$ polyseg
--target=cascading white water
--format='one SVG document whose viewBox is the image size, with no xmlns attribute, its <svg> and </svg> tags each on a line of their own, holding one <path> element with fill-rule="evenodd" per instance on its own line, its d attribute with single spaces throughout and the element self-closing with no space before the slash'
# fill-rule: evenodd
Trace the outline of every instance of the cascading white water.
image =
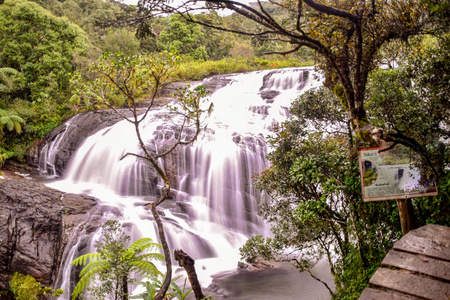
<svg viewBox="0 0 450 300">
<path fill-rule="evenodd" d="M 180 148 L 171 167 L 176 169 L 175 197 L 165 203 L 163 221 L 171 250 L 181 248 L 195 259 L 199 278 L 205 287 L 211 282 L 211 275 L 221 271 L 235 269 L 239 258 L 238 249 L 251 234 L 268 234 L 266 226 L 257 214 L 258 204 L 266 200 L 263 193 L 257 191 L 253 185 L 253 175 L 262 172 L 267 166 L 266 156 L 268 152 L 265 139 L 275 124 L 286 120 L 290 104 L 302 91 L 320 84 L 320 80 L 314 79 L 311 67 L 230 75 L 231 83 L 217 91 L 209 97 L 215 108 L 207 122 L 207 128 L 193 145 Z M 127 153 L 140 153 L 133 125 L 123 120 L 112 127 L 106 128 L 89 137 L 78 150 L 72 160 L 63 180 L 48 185 L 72 193 L 86 193 L 100 199 L 106 218 L 116 217 L 124 222 L 133 224 L 130 234 L 134 240 L 144 236 L 158 240 L 151 214 L 143 204 L 157 194 L 158 180 L 154 171 L 143 162 L 131 156 L 120 159 Z M 171 124 L 166 124 L 162 116 L 165 112 L 157 111 L 150 115 L 141 130 L 142 137 L 155 152 L 171 140 Z M 66 258 L 58 285 L 66 291 L 70 290 L 70 267 L 68 263 L 80 254 L 80 241 L 75 241 L 73 246 L 66 251 Z M 71 299 L 67 291 L 61 299 Z M 84 250 L 90 252 L 96 251 L 91 247 Z M 161 162 L 167 168 L 168 162 Z M 50 145 L 47 151 L 53 151 Z"/>
<path fill-rule="evenodd" d="M 66 134 L 69 130 L 62 130 L 62 133 L 57 135 L 48 143 L 44 145 L 40 152 L 39 159 L 38 163 L 40 172 L 50 177 L 56 176 L 57 172 L 56 173 L 55 160 L 56 152 L 60 144 L 65 137 L 66 139 Z M 71 126 L 76 120 L 78 116 L 75 116 L 69 120 L 62 125 L 67 128 Z"/>
</svg>

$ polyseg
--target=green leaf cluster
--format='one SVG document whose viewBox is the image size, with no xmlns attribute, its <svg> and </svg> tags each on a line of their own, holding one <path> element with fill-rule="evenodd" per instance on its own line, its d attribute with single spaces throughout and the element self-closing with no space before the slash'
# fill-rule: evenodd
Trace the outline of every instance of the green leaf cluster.
<svg viewBox="0 0 450 300">
<path fill-rule="evenodd" d="M 45 287 L 40 284 L 33 276 L 20 274 L 22 273 L 15 272 L 11 279 L 9 283 L 10 289 L 14 296 L 18 300 L 38 300 L 44 298 L 49 300 L 48 296 L 59 297 L 63 292 L 61 289 L 55 290 L 49 287 Z"/>
<path fill-rule="evenodd" d="M 102 225 L 103 233 L 103 239 L 96 243 L 97 253 L 89 253 L 78 257 L 70 263 L 71 265 L 78 266 L 85 265 L 79 274 L 80 278 L 72 294 L 72 299 L 76 299 L 85 289 L 90 284 L 92 285 L 89 289 L 92 296 L 102 299 L 108 295 L 115 297 L 128 297 L 128 284 L 134 280 L 130 276 L 135 273 L 142 276 L 156 277 L 162 274 L 156 267 L 152 261 L 163 261 L 165 256 L 157 252 L 148 252 L 163 248 L 160 244 L 155 243 L 149 238 L 143 238 L 133 242 L 130 246 L 125 247 L 130 238 L 123 231 L 119 222 L 114 220 L 108 220 Z"/>
<path fill-rule="evenodd" d="M 327 257 L 334 280 L 335 288 L 326 285 L 334 299 L 357 299 L 376 268 L 399 235 L 398 215 L 395 204 L 386 202 L 370 203 L 363 203 L 361 197 L 361 187 L 358 164 L 356 159 L 354 132 L 351 131 L 350 119 L 334 93 L 324 88 L 307 91 L 293 103 L 291 109 L 292 116 L 288 121 L 275 128 L 275 134 L 268 139 L 274 150 L 268 155 L 272 166 L 257 177 L 257 186 L 269 194 L 272 201 L 261 204 L 261 215 L 270 223 L 273 234 L 272 238 L 252 237 L 241 249 L 241 255 L 247 259 L 262 258 L 290 262 L 300 270 L 307 271 L 323 257 Z"/>
<path fill-rule="evenodd" d="M 130 297 L 130 299 L 136 299 L 153 300 L 162 286 L 165 278 L 159 278 L 163 276 L 161 275 L 159 276 L 155 276 L 151 278 L 147 281 L 142 281 L 136 282 L 145 288 L 145 292 L 134 296 Z M 176 298 L 174 299 L 184 300 L 192 291 L 192 289 L 187 289 L 186 286 L 187 278 L 185 278 L 183 286 L 181 287 L 175 282 L 181 278 L 181 276 L 172 279 L 170 283 L 170 290 L 165 295 L 165 299 L 169 299 Z"/>
</svg>

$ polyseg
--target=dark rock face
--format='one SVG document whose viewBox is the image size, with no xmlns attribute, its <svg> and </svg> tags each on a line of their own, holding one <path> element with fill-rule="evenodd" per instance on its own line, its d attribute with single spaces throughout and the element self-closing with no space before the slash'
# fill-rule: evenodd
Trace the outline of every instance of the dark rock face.
<svg viewBox="0 0 450 300">
<path fill-rule="evenodd" d="M 188 84 L 194 86 L 201 84 L 205 87 L 206 90 L 213 92 L 220 88 L 221 88 L 229 84 L 232 80 L 229 75 L 217 75 L 206 78 L 204 81 L 181 82 L 173 82 L 165 85 L 158 95 L 161 97 L 169 97 L 176 94 L 180 88 L 186 88 Z"/>
<path fill-rule="evenodd" d="M 86 138 L 100 130 L 116 123 L 121 120 L 120 116 L 110 110 L 105 110 L 103 111 L 90 111 L 81 113 L 73 117 L 64 124 L 57 127 L 47 134 L 44 140 L 39 143 L 36 143 L 29 151 L 27 162 L 30 166 L 41 168 L 41 172 L 47 172 L 52 175 L 62 176 L 72 156 Z M 45 166 L 40 166 L 39 163 L 42 158 L 38 155 L 42 155 L 42 151 L 46 144 L 50 144 L 62 134 L 64 134 L 64 138 L 59 143 L 58 151 L 54 155 L 54 170 L 55 174 Z"/>
<path fill-rule="evenodd" d="M 62 254 L 67 243 L 69 235 L 74 227 L 86 218 L 86 213 L 97 203 L 95 198 L 65 193 L 46 187 L 38 182 L 16 179 L 6 179 L 0 183 L 0 289 L 9 289 L 8 282 L 14 272 L 32 275 L 43 284 L 49 286 L 53 284 L 59 268 Z"/>
</svg>

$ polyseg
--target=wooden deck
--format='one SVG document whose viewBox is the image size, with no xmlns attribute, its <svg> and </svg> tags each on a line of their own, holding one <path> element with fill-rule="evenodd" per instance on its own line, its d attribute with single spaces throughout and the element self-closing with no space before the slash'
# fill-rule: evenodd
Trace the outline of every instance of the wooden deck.
<svg viewBox="0 0 450 300">
<path fill-rule="evenodd" d="M 369 282 L 369 287 L 365 289 L 359 300 L 379 300 L 392 299 L 397 300 L 410 299 L 419 299 L 450 300 L 450 227 L 435 225 L 430 224 L 412 231 L 407 234 L 394 244 L 393 248 L 386 256 L 383 261 L 381 266 L 372 277 Z"/>
</svg>

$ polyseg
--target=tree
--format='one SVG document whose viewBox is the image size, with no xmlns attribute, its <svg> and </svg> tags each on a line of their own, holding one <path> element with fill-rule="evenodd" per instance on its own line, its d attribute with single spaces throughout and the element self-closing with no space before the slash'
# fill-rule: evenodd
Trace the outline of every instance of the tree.
<svg viewBox="0 0 450 300">
<path fill-rule="evenodd" d="M 186 54 L 195 59 L 200 59 L 207 60 L 208 58 L 205 47 L 200 44 L 200 39 L 203 34 L 199 25 L 190 23 L 177 16 L 173 16 L 167 21 L 169 22 L 167 26 L 160 34 L 158 42 L 158 47 L 163 50 L 173 51 L 179 54 Z"/>
<path fill-rule="evenodd" d="M 125 300 L 129 298 L 128 289 L 128 284 L 134 280 L 131 277 L 132 272 L 142 275 L 153 277 L 157 277 L 161 273 L 151 261 L 154 260 L 164 260 L 164 255 L 152 252 L 147 252 L 163 247 L 159 244 L 155 243 L 149 238 L 143 238 L 136 241 L 127 248 L 126 245 L 129 241 L 130 237 L 124 234 L 118 221 L 112 220 L 108 220 L 102 225 L 103 233 L 102 240 L 96 243 L 96 249 L 99 253 L 89 253 L 78 257 L 70 264 L 75 266 L 87 264 L 81 271 L 79 280 L 72 294 L 72 299 L 76 299 L 83 291 L 88 283 L 96 276 L 99 280 L 99 285 L 91 289 L 92 295 L 101 299 L 110 294 L 114 300 L 122 299 Z"/>
<path fill-rule="evenodd" d="M 377 70 L 369 80 L 367 106 L 371 122 L 384 131 L 388 132 L 398 141 L 392 140 L 387 149 L 397 149 L 399 139 L 413 150 L 412 158 L 415 166 L 421 170 L 421 183 L 425 184 L 434 180 L 438 186 L 439 196 L 425 199 L 413 199 L 415 221 L 417 226 L 424 225 L 428 223 L 438 223 L 444 225 L 450 225 L 448 187 L 450 159 L 449 138 L 450 89 L 448 83 L 450 76 L 450 60 L 449 53 L 450 41 L 449 37 L 445 35 L 439 39 L 434 39 L 424 45 L 420 44 L 413 50 L 414 56 L 409 53 L 407 60 L 397 68 L 392 70 Z"/>
<path fill-rule="evenodd" d="M 137 40 L 132 32 L 126 29 L 109 29 L 105 38 L 103 42 L 102 49 L 106 52 L 111 52 L 113 53 L 120 52 L 125 55 L 129 56 L 138 54 L 140 45 L 138 40 Z"/>
<path fill-rule="evenodd" d="M 145 143 L 141 136 L 140 125 L 146 118 L 150 110 L 157 105 L 156 96 L 162 85 L 176 68 L 179 58 L 170 52 L 163 52 L 158 55 L 143 55 L 127 57 L 120 54 L 105 53 L 99 62 L 90 66 L 90 76 L 94 76 L 95 80 L 90 80 L 77 72 L 72 78 L 72 82 L 75 88 L 75 95 L 71 98 L 77 105 L 100 106 L 106 106 L 112 109 L 125 120 L 133 124 L 143 154 L 128 153 L 123 156 L 134 156 L 147 162 L 154 168 L 163 181 L 161 196 L 155 201 L 149 204 L 150 209 L 158 228 L 158 233 L 164 252 L 166 267 L 166 277 L 155 299 L 161 300 L 170 286 L 172 271 L 172 263 L 169 249 L 164 231 L 164 227 L 157 209 L 168 197 L 170 192 L 170 181 L 163 168 L 158 161 L 174 151 L 178 146 L 191 144 L 197 137 L 202 127 L 202 123 L 205 113 L 209 113 L 212 109 L 211 104 L 207 109 L 203 108 L 204 97 L 208 94 L 202 85 L 192 90 L 183 88 L 177 96 L 178 104 L 166 106 L 169 110 L 168 116 L 181 118 L 176 136 L 176 140 L 161 153 L 154 153 Z M 115 108 L 114 101 L 118 97 L 122 97 L 127 108 L 133 117 L 128 117 Z M 147 106 L 144 111 L 138 109 L 138 104 L 140 97 L 148 97 Z M 191 134 L 183 134 L 188 127 L 192 129 Z"/>
<path fill-rule="evenodd" d="M 84 51 L 86 38 L 82 30 L 77 26 L 70 23 L 64 18 L 58 18 L 34 3 L 23 0 L 16 1 L 6 1 L 0 8 L 0 64 L 20 71 L 18 86 L 15 95 L 24 99 L 37 102 L 52 99 L 57 99 L 61 91 L 67 90 L 69 82 L 66 73 L 73 71 L 71 63 L 74 53 L 78 51 Z"/>
<path fill-rule="evenodd" d="M 449 54 L 450 50 L 450 37 L 441 39 L 438 44 L 421 49 L 420 45 L 413 50 L 414 56 L 409 54 L 409 59 L 397 68 L 392 70 L 378 70 L 370 80 L 368 86 L 368 96 L 367 107 L 374 124 L 386 132 L 390 132 L 390 136 L 386 141 L 391 142 L 390 147 L 395 147 L 398 143 L 405 144 L 418 154 L 416 163 L 426 177 L 437 179 L 445 175 L 449 162 L 448 143 L 450 136 L 449 127 L 450 101 L 450 91 L 448 83 L 450 76 Z"/>
<path fill-rule="evenodd" d="M 361 195 L 358 165 L 354 158 L 355 153 L 351 151 L 356 141 L 352 135 L 350 120 L 339 99 L 330 90 L 323 88 L 304 93 L 292 104 L 291 111 L 292 116 L 287 122 L 275 129 L 275 135 L 268 140 L 274 150 L 268 155 L 271 167 L 257 176 L 257 187 L 268 193 L 272 201 L 261 206 L 261 214 L 270 225 L 274 237 L 266 238 L 259 236 L 252 237 L 241 249 L 241 254 L 247 261 L 257 257 L 272 260 L 289 262 L 302 271 L 307 271 L 317 280 L 325 284 L 334 299 L 357 299 L 386 253 L 390 250 L 399 233 L 398 213 L 396 207 L 387 202 L 382 202 L 366 204 L 362 202 Z M 322 256 L 327 258 L 335 285 L 335 290 L 309 270 Z"/>
<path fill-rule="evenodd" d="M 361 131 L 360 136 L 366 139 L 370 139 L 369 123 L 364 105 L 367 79 L 371 71 L 376 67 L 375 62 L 382 46 L 390 41 L 397 39 L 405 40 L 409 37 L 424 33 L 427 29 L 431 29 L 430 21 L 435 13 L 427 4 L 419 0 L 382 1 L 332 0 L 321 1 L 313 0 L 283 1 L 269 1 L 287 12 L 278 18 L 268 11 L 266 3 L 259 1 L 252 5 L 230 0 L 210 0 L 206 1 L 188 0 L 181 3 L 161 0 L 157 1 L 142 0 L 139 6 L 141 15 L 146 13 L 149 18 L 161 12 L 177 13 L 189 21 L 209 27 L 255 37 L 265 41 L 273 41 L 289 43 L 293 47 L 288 51 L 284 51 L 283 54 L 295 52 L 304 47 L 312 48 L 318 55 L 319 66 L 326 71 L 328 83 L 331 87 L 338 85 L 341 91 L 339 94 L 343 100 L 355 130 Z M 205 23 L 198 19 L 195 13 L 206 9 L 215 10 L 227 9 L 252 21 L 259 25 L 253 30 L 242 27 L 240 23 L 233 26 L 225 26 L 219 23 Z M 442 0 L 433 2 L 445 3 Z"/>
</svg>

